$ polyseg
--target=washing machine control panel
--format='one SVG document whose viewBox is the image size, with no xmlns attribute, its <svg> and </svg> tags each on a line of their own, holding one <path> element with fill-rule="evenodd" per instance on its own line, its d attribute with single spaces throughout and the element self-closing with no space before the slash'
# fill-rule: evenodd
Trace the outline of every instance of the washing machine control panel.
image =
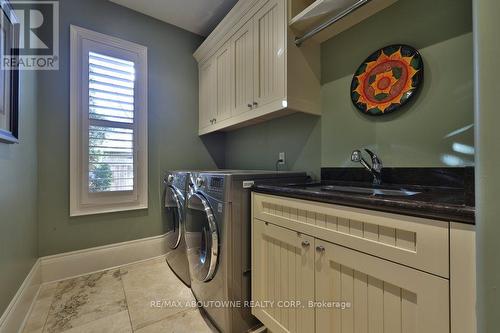
<svg viewBox="0 0 500 333">
<path fill-rule="evenodd" d="M 215 199 L 219 200 L 223 200 L 224 195 L 225 177 L 214 174 L 205 174 L 202 173 L 198 174 L 192 174 L 190 184 L 191 189 L 195 191 L 200 191 L 205 194 Z"/>
<path fill-rule="evenodd" d="M 208 195 L 219 200 L 223 200 L 224 190 L 224 177 L 211 176 L 207 178 L 206 183 L 206 191 Z"/>
<path fill-rule="evenodd" d="M 223 190 L 224 182 L 224 178 L 218 177 L 213 177 L 211 178 L 210 178 L 208 186 L 209 186 L 209 190 L 211 190 L 219 192 Z"/>
</svg>

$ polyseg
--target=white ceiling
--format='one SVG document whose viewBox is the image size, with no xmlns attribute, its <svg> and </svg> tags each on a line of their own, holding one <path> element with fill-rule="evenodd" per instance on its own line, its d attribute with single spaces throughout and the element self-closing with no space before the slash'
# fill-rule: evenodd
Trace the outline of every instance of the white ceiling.
<svg viewBox="0 0 500 333">
<path fill-rule="evenodd" d="M 110 1 L 142 13 L 200 35 L 207 37 L 210 33 L 235 4 L 239 0 L 110 0 Z"/>
</svg>

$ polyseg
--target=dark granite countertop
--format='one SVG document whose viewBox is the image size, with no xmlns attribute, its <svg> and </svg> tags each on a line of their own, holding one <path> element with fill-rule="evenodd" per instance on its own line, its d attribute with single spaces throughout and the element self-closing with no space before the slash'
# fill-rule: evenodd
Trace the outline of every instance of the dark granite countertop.
<svg viewBox="0 0 500 333">
<path fill-rule="evenodd" d="M 320 183 L 296 184 L 285 185 L 259 184 L 254 186 L 253 191 L 262 193 L 341 205 L 387 212 L 446 221 L 460 222 L 470 224 L 475 224 L 475 210 L 474 203 L 470 201 L 469 194 L 462 188 L 439 186 L 397 185 L 387 185 L 382 188 L 403 188 L 410 191 L 421 192 L 412 196 L 395 196 L 364 194 L 327 190 L 323 187 L 331 185 L 371 187 L 370 183 L 362 182 L 328 180 Z"/>
</svg>

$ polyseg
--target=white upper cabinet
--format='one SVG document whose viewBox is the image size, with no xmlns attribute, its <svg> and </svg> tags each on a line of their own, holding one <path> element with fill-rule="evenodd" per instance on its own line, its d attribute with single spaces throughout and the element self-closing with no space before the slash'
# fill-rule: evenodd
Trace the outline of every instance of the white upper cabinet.
<svg viewBox="0 0 500 333">
<path fill-rule="evenodd" d="M 199 135 L 221 130 L 230 130 L 296 112 L 301 112 L 317 115 L 321 115 L 320 92 L 320 47 L 319 43 L 363 20 L 397 0 L 373 0 L 361 3 L 357 0 L 240 0 L 198 49 L 194 54 L 200 68 L 200 104 L 199 108 L 200 116 Z M 297 47 L 296 40 L 325 21 L 335 18 L 353 5 L 357 8 L 347 14 L 311 39 Z M 215 62 L 215 75 L 211 70 Z"/>
<path fill-rule="evenodd" d="M 251 20 L 238 30 L 238 32 L 231 38 L 231 46 L 234 52 L 234 77 L 235 81 L 233 86 L 234 90 L 233 95 L 232 116 L 236 116 L 244 112 L 252 110 L 254 99 L 254 38 L 253 21 Z"/>
<path fill-rule="evenodd" d="M 217 106 L 217 86 L 217 76 L 215 58 L 211 58 L 201 66 L 199 66 L 199 128 L 205 128 L 212 124 L 214 119 L 216 118 Z"/>
<path fill-rule="evenodd" d="M 194 54 L 200 66 L 200 124 L 199 131 L 200 135 L 220 130 L 229 130 L 298 111 L 318 115 L 320 114 L 320 60 L 319 45 L 315 44 L 300 49 L 293 43 L 294 37 L 288 27 L 287 0 L 243 0 L 238 2 L 232 10 Z M 213 73 L 206 69 L 211 67 L 213 61 L 216 67 L 215 83 L 211 81 Z M 213 93 L 216 97 L 215 107 L 211 95 Z M 206 87 L 207 82 L 214 84 Z"/>
<path fill-rule="evenodd" d="M 254 27 L 255 45 L 254 49 L 255 77 L 254 84 L 255 98 L 254 102 L 256 107 L 266 105 L 273 102 L 278 102 L 278 108 L 280 102 L 285 99 L 286 94 L 285 89 L 285 21 L 284 1 L 276 0 L 270 0 L 265 6 L 260 9 L 254 17 Z"/>
<path fill-rule="evenodd" d="M 217 106 L 215 122 L 225 120 L 231 116 L 231 100 L 232 102 L 231 94 L 234 83 L 233 77 L 232 54 L 232 50 L 228 41 L 217 53 L 215 57 L 217 72 L 216 91 L 217 89 Z"/>
</svg>

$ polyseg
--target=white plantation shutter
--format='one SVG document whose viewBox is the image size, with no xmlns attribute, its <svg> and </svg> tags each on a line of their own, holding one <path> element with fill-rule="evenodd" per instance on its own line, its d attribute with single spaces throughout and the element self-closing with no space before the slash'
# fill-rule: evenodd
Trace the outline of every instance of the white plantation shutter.
<svg viewBox="0 0 500 333">
<path fill-rule="evenodd" d="M 147 208 L 147 49 L 140 45 L 80 28 L 71 26 L 71 184 L 71 216 Z"/>
<path fill-rule="evenodd" d="M 134 63 L 92 52 L 89 52 L 89 175 L 89 192 L 133 191 L 134 187 L 134 109 L 134 102 L 135 72 Z"/>
</svg>

